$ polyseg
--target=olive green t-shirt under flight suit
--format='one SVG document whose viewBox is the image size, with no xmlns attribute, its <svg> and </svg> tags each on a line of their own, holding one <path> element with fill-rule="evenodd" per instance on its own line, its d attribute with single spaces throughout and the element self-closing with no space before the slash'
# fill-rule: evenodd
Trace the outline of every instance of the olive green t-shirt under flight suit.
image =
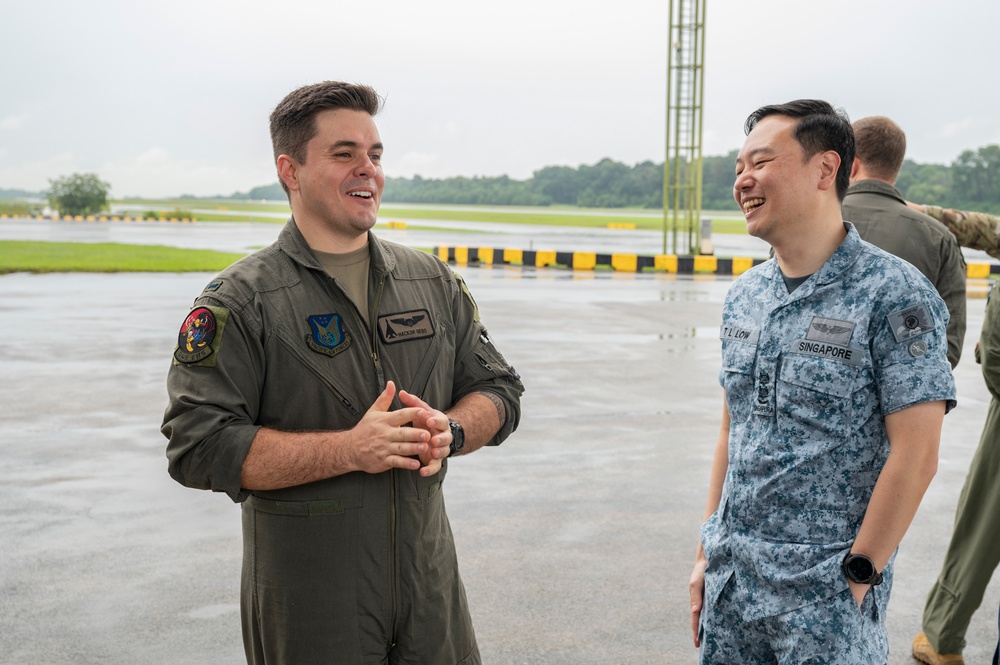
<svg viewBox="0 0 1000 665">
<path fill-rule="evenodd" d="M 185 486 L 224 492 L 243 505 L 242 621 L 249 663 L 480 663 L 441 489 L 448 463 L 432 478 L 398 469 L 378 474 L 356 472 L 281 490 L 248 492 L 240 487 L 242 463 L 260 426 L 284 430 L 345 430 L 355 426 L 389 381 L 444 411 L 466 394 L 487 390 L 503 400 L 507 420 L 490 444 L 500 444 L 519 424 L 522 382 L 491 341 L 465 284 L 437 257 L 377 239 L 370 234 L 369 326 L 336 282 L 325 273 L 291 219 L 274 244 L 233 264 L 208 285 L 183 323 L 168 378 L 169 403 L 164 418 L 169 473 Z"/>
</svg>

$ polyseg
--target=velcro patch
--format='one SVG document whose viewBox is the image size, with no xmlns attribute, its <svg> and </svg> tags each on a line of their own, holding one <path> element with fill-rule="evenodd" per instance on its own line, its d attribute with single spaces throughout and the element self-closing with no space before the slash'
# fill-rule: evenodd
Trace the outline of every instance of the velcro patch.
<svg viewBox="0 0 1000 665">
<path fill-rule="evenodd" d="M 926 305 L 920 304 L 887 315 L 887 319 L 897 343 L 905 341 L 911 338 L 935 330 L 934 320 Z"/>
<path fill-rule="evenodd" d="M 307 320 L 311 330 L 311 334 L 306 336 L 306 343 L 314 351 L 332 357 L 349 348 L 351 343 L 351 339 L 348 333 L 344 330 L 342 316 L 336 313 L 319 315 L 310 315 Z"/>
<path fill-rule="evenodd" d="M 215 366 L 217 352 L 221 344 L 222 336 L 229 313 L 228 308 L 199 306 L 192 310 L 185 319 L 178 334 L 178 342 L 174 357 L 176 363 L 203 366 Z"/>
<path fill-rule="evenodd" d="M 433 337 L 435 333 L 434 326 L 428 311 L 424 309 L 405 312 L 390 314 L 379 317 L 378 322 L 378 328 L 382 341 L 386 344 L 392 344 Z"/>
<path fill-rule="evenodd" d="M 843 346 L 849 345 L 852 333 L 855 327 L 853 322 L 815 316 L 810 323 L 805 339 Z"/>
<path fill-rule="evenodd" d="M 808 338 L 793 342 L 791 352 L 838 360 L 856 366 L 862 365 L 862 353 L 860 349 L 838 344 L 813 340 Z"/>
<path fill-rule="evenodd" d="M 720 328 L 720 339 L 725 340 L 730 340 L 748 343 L 756 345 L 759 339 L 759 331 L 744 329 L 732 326 L 722 325 Z"/>
</svg>

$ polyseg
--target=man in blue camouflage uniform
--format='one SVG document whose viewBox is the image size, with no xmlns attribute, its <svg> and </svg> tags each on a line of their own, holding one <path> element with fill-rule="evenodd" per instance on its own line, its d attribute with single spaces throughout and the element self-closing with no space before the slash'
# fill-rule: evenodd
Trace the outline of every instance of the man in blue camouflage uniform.
<svg viewBox="0 0 1000 665">
<path fill-rule="evenodd" d="M 887 662 L 888 648 L 884 619 L 891 586 L 893 556 L 936 470 L 941 425 L 947 409 L 954 405 L 955 387 L 947 357 L 947 309 L 930 282 L 911 265 L 861 240 L 853 226 L 841 219 L 841 207 L 854 155 L 854 136 L 848 119 L 824 101 L 801 100 L 759 109 L 746 120 L 747 139 L 737 159 L 734 195 L 746 215 L 748 232 L 772 244 L 775 258 L 741 276 L 731 288 L 723 309 L 721 382 L 726 394 L 700 547 L 691 580 L 692 630 L 702 663 L 874 664 Z"/>
</svg>

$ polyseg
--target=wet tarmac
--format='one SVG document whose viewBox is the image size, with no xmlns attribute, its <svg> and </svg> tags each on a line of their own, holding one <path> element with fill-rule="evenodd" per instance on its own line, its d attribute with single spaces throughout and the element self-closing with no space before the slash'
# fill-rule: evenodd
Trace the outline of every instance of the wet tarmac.
<svg viewBox="0 0 1000 665">
<path fill-rule="evenodd" d="M 718 320 L 729 279 L 498 267 L 462 269 L 494 338 L 525 379 L 522 426 L 504 445 L 453 462 L 445 492 L 484 661 L 493 665 L 606 665 L 622 663 L 695 663 L 688 622 L 687 585 L 703 509 L 720 408 Z M 159 426 L 166 399 L 164 381 L 177 328 L 211 274 L 10 275 L 0 279 L 0 663 L 234 664 L 243 662 L 238 611 L 240 557 L 239 508 L 224 496 L 183 488 L 168 477 Z M 956 372 L 960 404 L 945 420 L 940 468 L 898 555 L 896 578 L 888 619 L 893 665 L 911 664 L 909 645 L 948 542 L 957 498 L 990 401 L 973 354 L 985 300 L 971 300 L 964 357 Z M 1000 583 L 993 581 L 968 633 L 967 663 L 987 662 L 996 642 Z M 238 239 L 246 245 L 267 244 L 256 237 Z"/>
</svg>

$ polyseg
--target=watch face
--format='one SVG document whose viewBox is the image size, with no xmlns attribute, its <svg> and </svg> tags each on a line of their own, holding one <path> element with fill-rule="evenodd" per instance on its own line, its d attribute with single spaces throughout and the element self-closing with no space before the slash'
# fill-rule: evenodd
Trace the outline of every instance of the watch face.
<svg viewBox="0 0 1000 665">
<path fill-rule="evenodd" d="M 865 557 L 851 557 L 847 565 L 850 576 L 854 582 L 864 582 L 869 580 L 875 575 L 874 567 L 871 561 Z"/>
</svg>

